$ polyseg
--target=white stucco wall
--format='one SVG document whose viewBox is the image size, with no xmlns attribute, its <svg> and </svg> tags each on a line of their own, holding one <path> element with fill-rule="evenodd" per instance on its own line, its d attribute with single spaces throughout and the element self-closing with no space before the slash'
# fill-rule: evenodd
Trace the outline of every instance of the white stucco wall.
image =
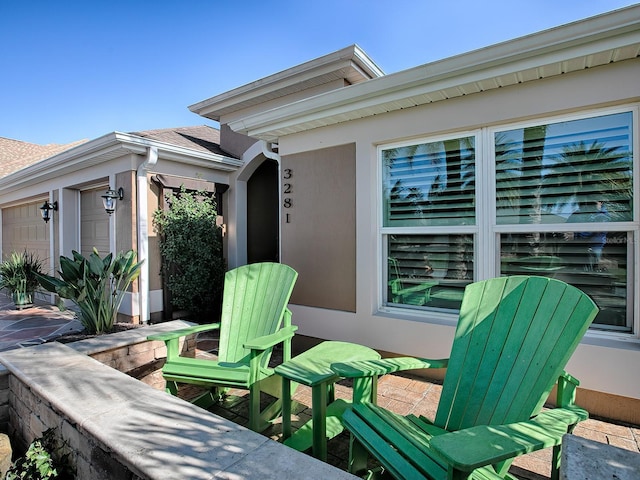
<svg viewBox="0 0 640 480">
<path fill-rule="evenodd" d="M 455 318 L 430 316 L 423 313 L 412 318 L 380 310 L 378 292 L 382 258 L 378 244 L 378 169 L 376 151 L 377 145 L 411 138 L 513 123 L 533 119 L 547 120 L 556 115 L 562 115 L 618 106 L 637 105 L 640 99 L 640 58 L 561 76 L 466 96 L 283 137 L 279 139 L 280 154 L 285 155 L 349 143 L 356 142 L 356 164 L 357 310 L 355 314 L 316 308 L 293 306 L 294 321 L 300 328 L 299 333 L 326 339 L 352 341 L 395 353 L 439 358 L 448 356 L 453 336 Z M 580 379 L 584 388 L 639 399 L 640 395 L 637 368 L 640 363 L 640 342 L 638 338 L 638 281 L 636 277 L 636 338 L 622 338 L 589 332 L 568 365 L 568 370 Z M 635 150 L 638 150 L 639 125 L 636 117 L 634 125 Z M 637 266 L 639 249 L 636 244 L 635 250 Z M 636 175 L 640 170 L 636 162 Z"/>
</svg>

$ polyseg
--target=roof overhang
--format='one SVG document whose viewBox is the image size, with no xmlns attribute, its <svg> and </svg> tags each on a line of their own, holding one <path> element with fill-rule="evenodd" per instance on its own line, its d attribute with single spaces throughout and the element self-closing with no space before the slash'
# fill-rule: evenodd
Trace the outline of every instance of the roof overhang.
<svg viewBox="0 0 640 480">
<path fill-rule="evenodd" d="M 268 141 L 276 141 L 281 136 L 352 120 L 526 82 L 559 75 L 638 57 L 640 53 L 640 4 L 516 39 L 393 74 L 380 77 L 232 120 L 227 124 L 234 131 Z M 207 114 L 216 116 L 211 103 Z M 232 106 L 226 105 L 219 113 L 230 110 Z M 213 98 L 223 98 L 225 94 Z"/>
<path fill-rule="evenodd" d="M 227 114 L 262 104 L 266 102 L 304 91 L 311 88 L 331 83 L 336 80 L 343 80 L 350 85 L 357 84 L 385 74 L 356 44 L 343 49 L 275 74 L 192 105 L 188 108 L 193 112 L 210 119 L 218 121 Z"/>
<path fill-rule="evenodd" d="M 75 147 L 31 165 L 0 179 L 0 193 L 4 193 L 38 183 L 50 178 L 59 177 L 83 169 L 89 168 L 129 154 L 145 155 L 151 147 L 157 148 L 159 158 L 195 166 L 223 171 L 235 171 L 242 165 L 242 161 L 234 158 L 195 150 L 149 139 L 130 134 L 118 132 L 113 132 Z"/>
</svg>

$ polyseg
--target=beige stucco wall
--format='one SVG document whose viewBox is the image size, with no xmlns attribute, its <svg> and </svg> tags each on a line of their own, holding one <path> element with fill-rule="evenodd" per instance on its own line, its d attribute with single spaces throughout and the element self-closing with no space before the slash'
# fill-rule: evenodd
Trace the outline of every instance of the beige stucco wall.
<svg viewBox="0 0 640 480">
<path fill-rule="evenodd" d="M 437 358 L 447 356 L 452 342 L 455 320 L 454 316 L 427 314 L 402 314 L 379 307 L 379 280 L 382 256 L 378 242 L 378 170 L 376 148 L 379 144 L 430 135 L 472 130 L 478 128 L 571 113 L 618 105 L 628 105 L 640 101 L 640 58 L 580 72 L 498 89 L 313 130 L 279 138 L 280 155 L 284 158 L 300 153 L 355 142 L 356 148 L 356 276 L 356 313 L 294 305 L 294 323 L 299 325 L 301 334 L 330 339 L 353 341 L 391 352 Z M 640 384 L 637 380 L 637 367 L 640 363 L 640 344 L 637 339 L 606 339 L 594 332 L 589 332 L 570 362 L 569 370 L 580 379 L 585 389 L 640 399 Z M 638 121 L 636 117 L 634 137 L 638 148 Z M 308 207 L 321 210 L 325 206 L 321 203 Z"/>
<path fill-rule="evenodd" d="M 292 297 L 292 302 L 298 304 L 352 312 L 356 311 L 356 280 L 355 257 L 356 246 L 355 171 L 355 144 L 340 146 L 282 156 L 281 172 L 282 180 L 281 238 L 282 262 L 292 266 L 299 275 Z"/>
</svg>

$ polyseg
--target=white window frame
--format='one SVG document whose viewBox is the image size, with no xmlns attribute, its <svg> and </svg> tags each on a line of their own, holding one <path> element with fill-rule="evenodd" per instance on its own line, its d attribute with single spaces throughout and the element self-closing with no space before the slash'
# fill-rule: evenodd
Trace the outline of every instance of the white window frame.
<svg viewBox="0 0 640 480">
<path fill-rule="evenodd" d="M 446 135 L 428 136 L 397 142 L 378 145 L 376 152 L 377 158 L 378 236 L 378 257 L 382 262 L 378 277 L 379 292 L 378 297 L 378 311 L 392 314 L 421 321 L 434 321 L 449 324 L 455 324 L 457 315 L 442 311 L 433 310 L 429 311 L 396 307 L 387 304 L 388 252 L 387 236 L 393 234 L 424 235 L 453 234 L 472 235 L 474 239 L 474 249 L 473 280 L 478 279 L 478 269 L 476 262 L 480 251 L 478 245 L 480 241 L 479 229 L 481 212 L 477 200 L 475 206 L 475 225 L 451 226 L 386 227 L 384 225 L 384 195 L 382 151 L 394 148 L 399 148 L 418 144 L 439 142 L 468 137 L 474 137 L 475 147 L 475 167 L 476 199 L 478 195 L 479 184 L 478 151 L 482 143 L 481 129 L 475 129 L 455 132 Z"/>
<path fill-rule="evenodd" d="M 631 313 L 633 317 L 631 324 L 632 333 L 601 330 L 589 330 L 588 336 L 623 339 L 640 338 L 640 270 L 640 104 L 636 103 L 614 107 L 585 110 L 571 114 L 546 116 L 525 121 L 511 122 L 468 130 L 463 130 L 445 135 L 424 136 L 400 142 L 392 142 L 378 145 L 376 150 L 377 160 L 377 218 L 378 224 L 377 247 L 379 263 L 378 274 L 378 312 L 413 320 L 438 323 L 455 324 L 457 318 L 455 314 L 421 309 L 399 308 L 386 304 L 388 271 L 387 262 L 387 236 L 394 233 L 422 235 L 439 234 L 470 234 L 474 236 L 473 280 L 476 281 L 495 277 L 500 272 L 500 249 L 499 236 L 504 233 L 529 233 L 532 227 L 525 225 L 505 225 L 497 223 L 495 193 L 496 187 L 494 134 L 498 132 L 628 112 L 632 112 L 633 186 L 633 220 L 626 222 L 612 222 L 606 226 L 609 231 L 631 232 L 635 239 L 628 247 L 628 275 L 633 278 L 628 284 L 628 301 L 632 302 Z M 476 222 L 474 226 L 420 227 L 384 227 L 384 195 L 382 150 L 448 140 L 470 136 L 475 137 Z M 534 227 L 539 232 L 553 232 L 558 230 L 558 224 L 541 224 Z"/>
</svg>

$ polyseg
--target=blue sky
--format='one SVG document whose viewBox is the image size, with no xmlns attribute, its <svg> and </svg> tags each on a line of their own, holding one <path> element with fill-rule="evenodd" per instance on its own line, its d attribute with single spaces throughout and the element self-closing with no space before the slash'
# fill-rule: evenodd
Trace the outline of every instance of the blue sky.
<svg viewBox="0 0 640 480">
<path fill-rule="evenodd" d="M 409 0 L 237 1 L 195 0 L 0 0 L 0 136 L 39 144 L 65 143 L 85 138 L 93 139 L 113 131 L 131 131 L 213 123 L 188 111 L 189 105 L 347 46 L 356 43 L 388 74 L 637 3 L 623 0 Z"/>
</svg>

